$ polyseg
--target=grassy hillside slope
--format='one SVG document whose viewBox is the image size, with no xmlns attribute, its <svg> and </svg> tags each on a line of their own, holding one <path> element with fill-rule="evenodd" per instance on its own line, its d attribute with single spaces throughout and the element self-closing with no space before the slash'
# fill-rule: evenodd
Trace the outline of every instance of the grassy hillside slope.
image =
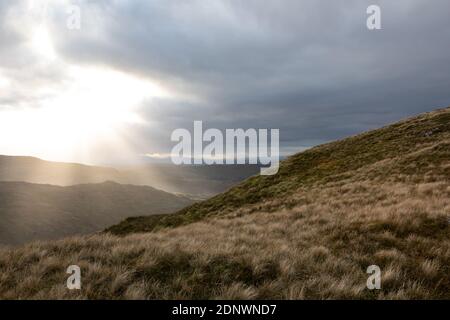
<svg viewBox="0 0 450 320">
<path fill-rule="evenodd" d="M 172 215 L 130 218 L 120 224 L 107 229 L 114 234 L 122 234 L 151 231 L 156 229 L 181 225 L 200 220 L 206 217 L 227 214 L 238 208 L 247 207 L 249 211 L 265 208 L 264 202 L 275 200 L 283 207 L 289 208 L 297 204 L 296 197 L 291 197 L 297 189 L 353 179 L 369 179 L 373 181 L 394 181 L 408 179 L 424 179 L 427 174 L 438 175 L 440 180 L 449 176 L 450 168 L 444 166 L 450 160 L 450 143 L 449 139 L 450 123 L 450 112 L 448 108 L 401 122 L 339 141 L 319 146 L 295 155 L 283 161 L 278 174 L 271 176 L 255 176 L 241 183 L 227 192 L 218 195 L 204 202 L 197 203 Z M 278 203 L 272 210 L 279 210 Z"/>
<path fill-rule="evenodd" d="M 376 299 L 413 299 L 450 298 L 450 108 L 415 117 L 381 129 L 317 147 L 293 156 L 283 162 L 278 176 L 252 177 L 225 193 L 167 216 L 129 219 L 111 228 L 105 234 L 72 238 L 50 243 L 38 242 L 14 250 L 0 249 L 0 298 L 196 298 L 263 299 L 268 298 L 307 299 L 311 298 Z M 70 291 L 65 288 L 65 267 L 77 263 L 82 269 L 82 290 Z M 381 290 L 366 289 L 367 266 L 377 264 L 382 270 Z"/>
<path fill-rule="evenodd" d="M 18 244 L 33 240 L 56 239 L 77 234 L 86 234 L 98 231 L 129 216 L 140 215 L 169 213 L 192 203 L 190 199 L 178 196 L 149 187 L 126 185 L 109 182 L 98 184 L 87 184 L 65 187 L 17 182 L 0 182 L 0 244 Z"/>
</svg>

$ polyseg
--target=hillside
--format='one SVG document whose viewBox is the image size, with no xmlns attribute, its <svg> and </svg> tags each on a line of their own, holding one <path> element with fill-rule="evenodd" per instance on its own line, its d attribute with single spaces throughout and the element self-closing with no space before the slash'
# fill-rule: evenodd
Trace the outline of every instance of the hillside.
<svg viewBox="0 0 450 320">
<path fill-rule="evenodd" d="M 47 161 L 34 157 L 16 156 L 10 156 L 0 155 L 0 181 L 20 181 L 39 184 L 49 184 L 53 185 L 66 186 L 78 184 L 93 183 L 101 183 L 107 181 L 114 181 L 119 182 L 120 178 L 120 174 L 118 170 L 111 168 L 70 163 Z"/>
<path fill-rule="evenodd" d="M 0 181 L 20 181 L 39 184 L 48 184 L 62 186 L 67 186 L 79 184 L 100 183 L 107 181 L 113 181 L 118 183 L 149 186 L 172 193 L 179 193 L 203 199 L 224 191 L 239 182 L 259 172 L 259 166 L 255 165 L 205 166 L 201 165 L 195 166 L 178 166 L 170 164 L 154 164 L 116 169 L 107 167 L 91 166 L 79 164 L 47 161 L 32 157 L 12 156 L 6 156 L 0 155 Z"/>
<path fill-rule="evenodd" d="M 209 216 L 222 215 L 232 212 L 237 208 L 245 207 L 250 211 L 261 210 L 264 203 L 275 201 L 271 210 L 279 210 L 280 206 L 290 208 L 298 204 L 298 199 L 292 195 L 298 190 L 322 185 L 343 183 L 347 181 L 398 182 L 427 181 L 433 177 L 438 180 L 443 180 L 450 175 L 450 167 L 446 166 L 450 158 L 450 113 L 449 108 L 403 121 L 387 127 L 365 133 L 339 141 L 322 145 L 292 156 L 283 162 L 277 175 L 269 176 L 253 176 L 230 190 L 201 203 L 197 203 L 173 215 L 161 217 L 130 218 L 120 224 L 109 229 L 113 234 L 124 234 L 132 232 L 143 232 L 169 226 L 177 226 L 199 220 Z"/>
<path fill-rule="evenodd" d="M 450 107 L 408 119 L 380 129 L 316 147 L 284 160 L 277 175 L 252 177 L 226 192 L 170 215 L 130 218 L 110 228 L 103 234 L 67 239 L 50 243 L 33 243 L 14 250 L 0 249 L 0 298 L 134 298 L 167 299 L 173 298 L 276 299 L 421 299 L 450 298 Z M 65 288 L 65 267 L 77 263 L 83 271 L 83 289 L 71 292 Z M 377 264 L 382 270 L 381 290 L 370 291 L 366 288 L 367 266 Z"/>
<path fill-rule="evenodd" d="M 192 203 L 190 199 L 171 194 L 149 187 L 126 185 L 109 182 L 98 184 L 87 184 L 64 187 L 16 182 L 0 182 L 0 244 L 17 244 L 34 240 L 55 239 L 80 234 L 86 234 L 99 231 L 108 226 L 130 216 L 168 213 Z"/>
</svg>

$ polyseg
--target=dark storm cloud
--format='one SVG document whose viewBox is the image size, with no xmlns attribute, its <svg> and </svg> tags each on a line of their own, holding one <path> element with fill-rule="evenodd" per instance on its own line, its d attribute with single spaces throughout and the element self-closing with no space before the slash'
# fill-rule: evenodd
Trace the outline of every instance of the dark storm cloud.
<svg viewBox="0 0 450 320">
<path fill-rule="evenodd" d="M 55 37 L 58 52 L 73 63 L 108 65 L 156 81 L 174 93 L 176 97 L 169 99 L 153 99 L 142 104 L 141 113 L 153 125 L 130 128 L 130 137 L 149 137 L 149 141 L 155 141 L 148 151 L 157 152 L 170 146 L 170 131 L 180 127 L 191 128 L 193 120 L 204 120 L 209 127 L 226 128 L 280 128 L 282 148 L 291 150 L 297 146 L 308 146 L 367 130 L 412 114 L 448 105 L 450 100 L 450 26 L 448 18 L 450 3 L 446 0 L 425 1 L 416 0 L 383 1 L 367 0 L 241 1 L 71 1 L 80 5 L 82 16 L 82 28 L 78 31 L 65 29 L 66 12 L 53 9 L 52 33 Z M 372 4 L 379 4 L 382 10 L 382 30 L 370 31 L 366 28 L 366 8 Z"/>
</svg>

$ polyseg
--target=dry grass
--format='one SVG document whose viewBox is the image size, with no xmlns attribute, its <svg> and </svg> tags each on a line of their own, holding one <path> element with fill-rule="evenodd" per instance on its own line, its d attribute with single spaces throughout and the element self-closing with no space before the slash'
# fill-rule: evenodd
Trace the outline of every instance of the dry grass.
<svg viewBox="0 0 450 320">
<path fill-rule="evenodd" d="M 446 109 L 339 142 L 322 146 L 290 158 L 283 165 L 278 176 L 266 178 L 252 178 L 226 193 L 159 220 L 132 219 L 112 229 L 125 237 L 103 234 L 44 243 L 32 243 L 17 249 L 0 249 L 0 298 L 43 299 L 196 299 L 200 298 L 249 299 L 450 299 L 450 109 Z M 82 269 L 82 290 L 72 292 L 66 288 L 66 268 L 74 263 Z M 382 271 L 381 290 L 368 290 L 366 268 L 375 263 Z M 145 233 L 130 233 L 134 231 L 154 231 Z"/>
<path fill-rule="evenodd" d="M 450 240 L 449 236 L 450 182 L 422 183 L 418 184 L 394 183 L 375 184 L 369 181 L 332 184 L 307 191 L 301 189 L 290 197 L 292 208 L 274 212 L 266 212 L 263 208 L 272 208 L 276 203 L 263 203 L 260 211 L 236 210 L 233 214 L 155 233 L 135 234 L 120 238 L 112 235 L 96 235 L 89 237 L 68 239 L 52 243 L 33 243 L 16 250 L 3 249 L 0 253 L 0 297 L 10 299 L 48 298 L 165 299 L 217 298 L 234 299 L 308 299 L 312 298 L 363 299 L 417 299 L 450 298 Z M 82 291 L 70 291 L 65 286 L 66 277 L 65 268 L 72 264 L 78 264 L 82 270 Z M 366 268 L 374 263 L 382 269 L 382 289 L 373 291 L 366 289 Z"/>
</svg>

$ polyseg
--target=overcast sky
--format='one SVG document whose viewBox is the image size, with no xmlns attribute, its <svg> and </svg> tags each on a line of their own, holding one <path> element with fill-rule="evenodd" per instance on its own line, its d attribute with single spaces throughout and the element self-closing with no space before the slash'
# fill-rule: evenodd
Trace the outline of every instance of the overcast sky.
<svg viewBox="0 0 450 320">
<path fill-rule="evenodd" d="M 175 128 L 192 128 L 194 120 L 203 120 L 207 128 L 279 128 L 281 153 L 288 154 L 318 144 L 382 126 L 410 115 L 450 105 L 450 2 L 446 0 L 385 0 L 291 0 L 229 0 L 161 0 L 35 1 L 0 0 L 0 154 L 28 154 L 49 159 L 93 163 L 111 163 L 140 158 L 145 154 L 168 154 L 173 146 L 169 136 Z M 368 30 L 366 8 L 372 4 L 380 5 L 382 30 Z M 79 6 L 81 14 L 81 29 L 67 28 L 71 4 Z"/>
</svg>

